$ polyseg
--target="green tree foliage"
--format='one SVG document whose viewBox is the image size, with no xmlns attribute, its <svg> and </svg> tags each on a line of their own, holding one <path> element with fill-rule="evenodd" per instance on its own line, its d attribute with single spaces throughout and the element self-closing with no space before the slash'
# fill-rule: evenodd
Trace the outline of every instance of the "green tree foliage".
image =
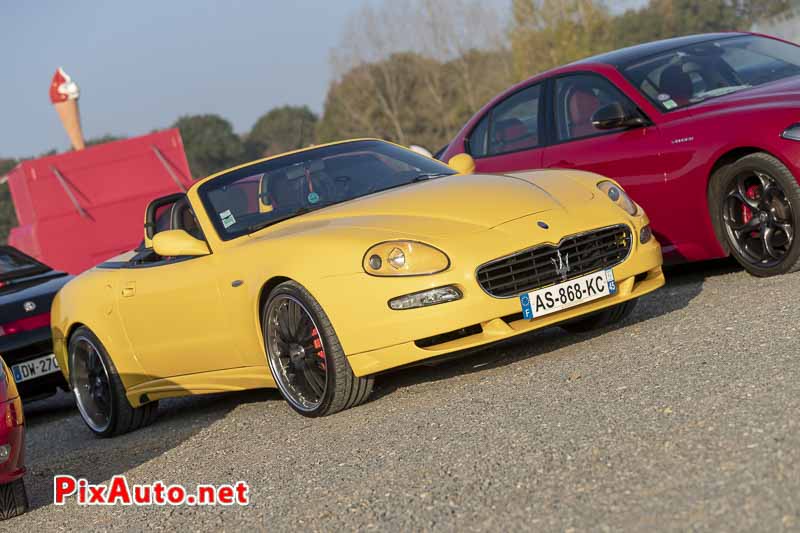
<svg viewBox="0 0 800 533">
<path fill-rule="evenodd" d="M 460 57 L 443 62 L 410 52 L 394 54 L 382 61 L 360 65 L 350 70 L 331 85 L 326 98 L 324 112 L 317 131 L 318 139 L 322 142 L 355 137 L 378 137 L 406 145 L 414 143 L 437 149 L 449 140 L 478 107 L 509 83 L 504 51 L 488 51 L 470 50 Z"/>
<path fill-rule="evenodd" d="M 618 48 L 655 40 L 691 34 L 735 30 L 748 30 L 756 20 L 782 13 L 790 8 L 792 0 L 652 0 L 642 8 L 628 10 L 617 16 L 612 15 L 600 0 L 513 0 L 511 35 L 512 49 L 516 78 L 522 79 L 556 66 L 586 57 Z"/>
<path fill-rule="evenodd" d="M 426 69 L 426 59 L 415 53 L 399 53 L 376 63 L 360 65 L 348 72 L 330 87 L 326 100 L 324 117 L 318 128 L 319 137 L 322 142 L 345 138 L 366 136 L 384 138 L 405 144 L 409 138 L 421 134 L 413 110 L 422 104 L 423 73 Z M 429 125 L 422 125 L 436 127 L 432 120 Z"/>
<path fill-rule="evenodd" d="M 179 129 L 192 174 L 197 179 L 246 161 L 242 140 L 234 133 L 231 123 L 216 114 L 182 116 L 172 126 Z"/>
<path fill-rule="evenodd" d="M 612 33 L 611 16 L 602 3 L 592 0 L 513 0 L 512 13 L 511 41 L 515 77 L 524 79 L 542 71 L 591 55 L 610 50 Z"/>
<path fill-rule="evenodd" d="M 286 105 L 271 110 L 259 118 L 245 139 L 245 151 L 248 159 L 256 159 L 297 149 L 307 146 L 315 141 L 315 130 L 318 118 L 307 106 L 290 106 Z"/>
<path fill-rule="evenodd" d="M 106 143 L 125 139 L 125 136 L 118 136 L 110 134 L 106 134 L 99 137 L 88 139 L 85 143 L 87 147 Z"/>
<path fill-rule="evenodd" d="M 647 5 L 639 9 L 628 10 L 613 20 L 613 39 L 609 44 L 609 49 L 637 44 L 649 41 L 690 34 L 710 32 L 738 30 L 742 31 L 749 30 L 756 21 L 774 16 L 789 10 L 792 4 L 791 0 L 651 0 Z"/>
</svg>

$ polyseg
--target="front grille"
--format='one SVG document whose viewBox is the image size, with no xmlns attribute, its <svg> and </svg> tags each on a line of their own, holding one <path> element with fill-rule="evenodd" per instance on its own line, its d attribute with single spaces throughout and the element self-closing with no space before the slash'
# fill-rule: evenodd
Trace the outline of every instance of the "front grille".
<svg viewBox="0 0 800 533">
<path fill-rule="evenodd" d="M 540 245 L 488 263 L 478 268 L 477 279 L 480 285 L 489 295 L 500 298 L 511 297 L 556 283 L 616 265 L 625 260 L 631 248 L 632 238 L 628 225 L 618 225 L 566 237 L 557 246 L 549 245 Z M 558 271 L 558 265 L 564 267 L 568 261 L 569 268 L 564 279 Z"/>
</svg>

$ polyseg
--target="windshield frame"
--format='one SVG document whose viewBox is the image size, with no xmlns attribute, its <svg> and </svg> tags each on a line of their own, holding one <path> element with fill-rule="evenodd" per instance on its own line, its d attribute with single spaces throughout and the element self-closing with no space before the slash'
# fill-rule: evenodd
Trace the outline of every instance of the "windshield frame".
<svg viewBox="0 0 800 533">
<path fill-rule="evenodd" d="M 406 151 L 414 157 L 429 160 L 431 165 L 442 171 L 435 176 L 455 175 L 457 172 L 442 162 L 422 155 L 390 142 L 377 139 L 357 139 L 347 141 L 323 145 L 255 162 L 220 175 L 201 184 L 198 188 L 197 193 L 207 217 L 214 228 L 219 239 L 224 242 L 239 238 L 257 232 L 273 224 L 266 224 L 255 230 L 249 229 L 254 225 L 259 226 L 258 222 L 234 231 L 225 228 L 220 218 L 215 215 L 215 209 L 210 199 L 209 192 L 244 179 L 274 171 L 315 157 L 326 157 L 325 153 L 331 152 L 331 156 L 341 149 L 340 155 L 346 155 L 349 145 L 352 152 L 365 151 L 371 146 L 380 145 Z M 291 216 L 275 219 L 274 224 L 276 224 L 337 205 L 402 186 L 411 185 L 426 178 L 418 179 L 369 192 L 338 201 L 323 203 L 316 207 L 304 210 L 300 210 Z M 427 176 L 428 172 L 422 171 L 422 176 Z M 268 222 L 268 217 L 261 222 Z"/>
<path fill-rule="evenodd" d="M 687 45 L 683 45 L 667 50 L 662 50 L 653 54 L 644 55 L 619 66 L 618 70 L 629 84 L 643 97 L 647 100 L 661 113 L 670 113 L 687 109 L 699 104 L 728 95 L 749 90 L 787 79 L 793 76 L 786 76 L 765 82 L 757 85 L 753 85 L 723 94 L 711 96 L 670 109 L 666 108 L 657 98 L 653 98 L 641 88 L 642 80 L 637 81 L 628 71 L 633 67 L 663 57 L 674 55 L 681 50 L 708 44 L 726 42 L 734 40 L 759 39 L 773 41 L 782 45 L 793 46 L 799 49 L 797 54 L 800 54 L 800 46 L 794 43 L 758 34 L 747 33 L 745 34 L 735 34 L 725 37 L 716 37 L 703 41 Z"/>
</svg>

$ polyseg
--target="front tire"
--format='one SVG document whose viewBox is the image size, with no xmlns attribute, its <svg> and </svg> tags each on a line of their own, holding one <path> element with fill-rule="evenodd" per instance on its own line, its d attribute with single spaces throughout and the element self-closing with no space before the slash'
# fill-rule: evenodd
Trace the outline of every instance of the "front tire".
<svg viewBox="0 0 800 533">
<path fill-rule="evenodd" d="M 587 316 L 571 320 L 560 326 L 571 333 L 581 333 L 603 328 L 622 321 L 630 315 L 636 306 L 637 299 L 633 299 L 621 303 L 614 306 L 591 314 Z"/>
<path fill-rule="evenodd" d="M 305 288 L 296 282 L 288 281 L 277 286 L 271 293 L 263 310 L 263 333 L 269 367 L 277 386 L 284 398 L 295 411 L 307 417 L 322 417 L 363 403 L 372 391 L 374 380 L 373 376 L 359 377 L 354 375 L 331 323 L 321 306 Z"/>
<path fill-rule="evenodd" d="M 755 153 L 746 156 L 718 170 L 712 177 L 709 202 L 713 221 L 718 234 L 724 241 L 731 254 L 750 274 L 761 277 L 773 276 L 800 270 L 800 245 L 794 233 L 800 225 L 800 186 L 788 168 L 776 158 L 766 153 Z"/>
<path fill-rule="evenodd" d="M 21 478 L 4 485 L 0 485 L 0 520 L 3 520 L 15 517 L 25 513 L 29 509 L 29 504 L 25 487 L 24 480 Z"/>
<path fill-rule="evenodd" d="M 132 407 L 125 394 L 125 390 L 117 371 L 104 346 L 89 328 L 79 327 L 70 338 L 69 349 L 70 384 L 82 419 L 96 436 L 105 438 L 121 435 L 148 425 L 156 418 L 158 401 L 149 402 L 139 407 Z"/>
</svg>

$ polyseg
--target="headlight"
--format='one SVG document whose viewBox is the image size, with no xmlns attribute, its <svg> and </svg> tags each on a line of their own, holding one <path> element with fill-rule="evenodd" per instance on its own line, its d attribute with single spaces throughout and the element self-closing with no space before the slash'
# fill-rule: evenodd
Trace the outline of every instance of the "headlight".
<svg viewBox="0 0 800 533">
<path fill-rule="evenodd" d="M 450 264 L 449 258 L 443 252 L 432 246 L 414 241 L 387 241 L 373 246 L 368 250 L 363 259 L 363 269 L 369 274 L 377 276 L 409 276 L 434 274 L 446 270 Z"/>
<path fill-rule="evenodd" d="M 795 123 L 784 130 L 780 137 L 782 137 L 789 140 L 800 141 L 800 123 Z"/>
<path fill-rule="evenodd" d="M 598 189 L 605 193 L 610 200 L 632 216 L 636 215 L 638 211 L 638 207 L 620 187 L 611 181 L 603 181 L 597 184 Z"/>
</svg>

